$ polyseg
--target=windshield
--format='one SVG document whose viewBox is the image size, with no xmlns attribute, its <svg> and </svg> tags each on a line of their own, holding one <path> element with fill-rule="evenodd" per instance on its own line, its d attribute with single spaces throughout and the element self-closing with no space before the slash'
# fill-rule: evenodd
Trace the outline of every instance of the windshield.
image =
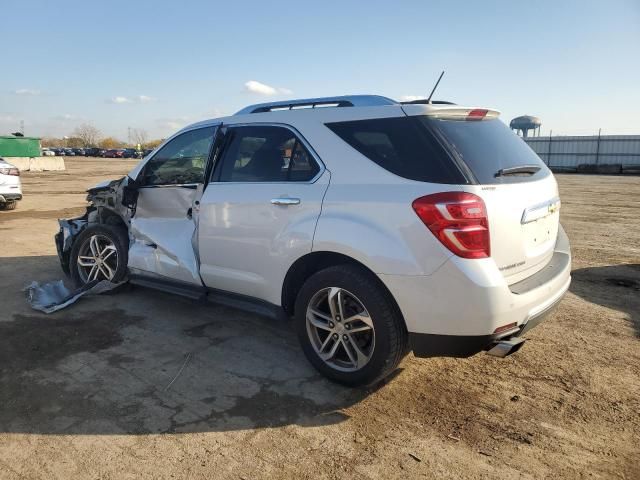
<svg viewBox="0 0 640 480">
<path fill-rule="evenodd" d="M 470 170 L 480 184 L 512 183 L 533 181 L 546 177 L 549 171 L 537 154 L 519 137 L 498 119 L 476 121 L 450 120 L 438 119 L 424 116 L 420 119 L 441 137 L 451 150 Z"/>
</svg>

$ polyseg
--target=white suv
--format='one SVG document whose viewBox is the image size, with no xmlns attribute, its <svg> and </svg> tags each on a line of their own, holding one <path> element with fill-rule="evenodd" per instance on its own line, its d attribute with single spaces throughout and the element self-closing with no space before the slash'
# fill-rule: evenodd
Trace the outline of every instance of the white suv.
<svg viewBox="0 0 640 480">
<path fill-rule="evenodd" d="M 310 362 L 327 377 L 348 385 L 371 384 L 393 371 L 409 349 L 419 357 L 444 356 L 467 357 L 484 350 L 503 357 L 522 346 L 521 335 L 539 322 L 560 300 L 570 284 L 570 253 L 568 240 L 559 222 L 558 188 L 553 175 L 534 152 L 501 122 L 495 110 L 463 107 L 443 102 L 400 103 L 380 96 L 348 96 L 253 105 L 229 117 L 196 123 L 175 134 L 123 178 L 89 189 L 90 206 L 83 217 L 62 221 L 56 242 L 63 267 L 79 285 L 103 279 L 119 281 L 128 276 L 130 282 L 192 297 L 203 297 L 266 314 L 293 317 L 302 347 Z"/>
<path fill-rule="evenodd" d="M 0 209 L 9 210 L 15 209 L 18 201 L 22 199 L 22 194 L 19 169 L 7 162 L 2 158 L 0 158 Z"/>
</svg>

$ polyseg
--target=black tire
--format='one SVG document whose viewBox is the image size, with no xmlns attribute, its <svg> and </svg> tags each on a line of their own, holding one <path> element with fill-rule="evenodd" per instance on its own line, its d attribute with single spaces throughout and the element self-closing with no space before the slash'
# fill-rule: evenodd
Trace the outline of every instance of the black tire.
<svg viewBox="0 0 640 480">
<path fill-rule="evenodd" d="M 17 201 L 10 201 L 5 203 L 0 206 L 0 209 L 8 211 L 11 210 L 15 210 L 17 206 Z"/>
<path fill-rule="evenodd" d="M 115 269 L 115 273 L 111 281 L 115 283 L 122 281 L 125 277 L 127 273 L 128 253 L 129 242 L 127 232 L 121 227 L 105 224 L 95 224 L 89 226 L 79 234 L 74 242 L 70 253 L 69 264 L 70 276 L 74 284 L 79 288 L 89 282 L 82 278 L 79 270 L 77 261 L 81 250 L 85 244 L 93 235 L 99 235 L 110 240 L 116 248 L 117 256 L 117 265 Z"/>
<path fill-rule="evenodd" d="M 393 372 L 407 352 L 407 335 L 404 320 L 390 294 L 373 274 L 359 267 L 347 264 L 327 268 L 314 274 L 305 282 L 296 299 L 294 321 L 299 340 L 306 356 L 310 362 L 319 372 L 332 381 L 349 386 L 365 386 L 375 384 Z M 369 313 L 374 327 L 375 335 L 375 344 L 369 360 L 363 367 L 354 371 L 342 371 L 333 367 L 320 358 L 313 345 L 307 327 L 307 308 L 318 293 L 330 287 L 337 287 L 355 295 Z"/>
</svg>

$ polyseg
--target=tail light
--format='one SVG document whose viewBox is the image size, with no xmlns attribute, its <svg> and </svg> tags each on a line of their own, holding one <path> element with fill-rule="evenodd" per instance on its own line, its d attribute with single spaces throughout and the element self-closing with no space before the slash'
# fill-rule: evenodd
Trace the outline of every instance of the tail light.
<svg viewBox="0 0 640 480">
<path fill-rule="evenodd" d="M 490 239 L 487 212 L 483 200 L 475 194 L 464 192 L 444 192 L 418 198 L 412 203 L 412 207 L 423 222 L 442 244 L 459 257 L 473 259 L 490 257 Z"/>
<path fill-rule="evenodd" d="M 0 168 L 0 174 L 15 176 L 20 176 L 20 173 L 18 168 L 12 167 L 10 168 Z"/>
<path fill-rule="evenodd" d="M 486 117 L 488 113 L 488 109 L 474 109 L 468 112 L 466 119 L 469 120 L 482 120 Z"/>
</svg>

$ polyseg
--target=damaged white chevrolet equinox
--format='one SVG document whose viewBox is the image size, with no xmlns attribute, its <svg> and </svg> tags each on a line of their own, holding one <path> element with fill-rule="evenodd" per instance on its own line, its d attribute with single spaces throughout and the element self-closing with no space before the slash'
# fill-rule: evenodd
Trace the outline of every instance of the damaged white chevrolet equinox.
<svg viewBox="0 0 640 480">
<path fill-rule="evenodd" d="M 397 102 L 380 96 L 351 96 L 270 103 L 247 107 L 233 116 L 197 123 L 173 135 L 124 178 L 89 189 L 87 213 L 80 218 L 61 220 L 56 242 L 63 268 L 79 286 L 102 280 L 123 281 L 248 308 L 263 314 L 292 316 L 304 352 L 312 364 L 329 379 L 349 385 L 371 384 L 392 372 L 409 349 L 418 357 L 444 356 L 467 357 L 484 350 L 501 357 L 520 349 L 523 334 L 533 327 L 559 302 L 569 287 L 571 262 L 568 239 L 559 223 L 560 202 L 555 178 L 536 154 L 501 122 L 493 109 L 461 107 L 447 102 Z"/>
</svg>

